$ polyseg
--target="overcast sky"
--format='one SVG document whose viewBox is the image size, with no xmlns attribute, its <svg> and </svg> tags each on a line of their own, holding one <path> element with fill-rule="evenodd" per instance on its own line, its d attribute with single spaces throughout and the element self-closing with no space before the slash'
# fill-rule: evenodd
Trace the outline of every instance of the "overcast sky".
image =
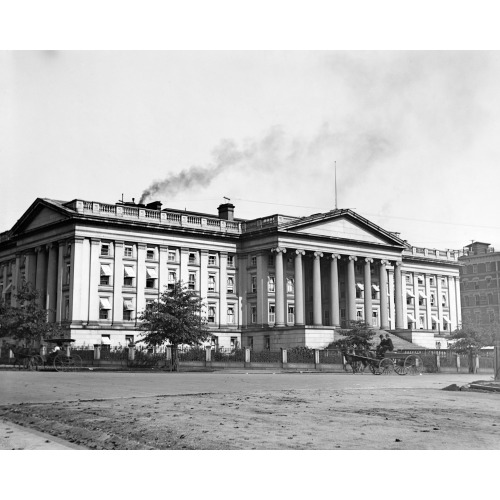
<svg viewBox="0 0 500 500">
<path fill-rule="evenodd" d="M 397 231 L 413 245 L 434 248 L 460 248 L 472 240 L 489 242 L 500 247 L 500 222 L 497 217 L 500 145 L 500 52 L 281 52 L 277 51 L 131 52 L 5 52 L 0 54 L 0 162 L 2 185 L 0 208 L 0 232 L 9 229 L 38 196 L 70 201 L 75 198 L 114 204 L 120 197 L 162 201 L 163 206 L 216 214 L 218 205 L 228 196 L 234 204 L 236 217 L 251 218 L 277 213 L 302 216 L 334 208 L 334 162 L 337 162 L 338 208 L 350 208 L 388 230 Z"/>
</svg>

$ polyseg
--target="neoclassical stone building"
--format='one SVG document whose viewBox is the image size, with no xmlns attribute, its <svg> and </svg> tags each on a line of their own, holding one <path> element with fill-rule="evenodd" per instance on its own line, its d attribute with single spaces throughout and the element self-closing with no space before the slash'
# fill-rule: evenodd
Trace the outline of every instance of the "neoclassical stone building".
<svg viewBox="0 0 500 500">
<path fill-rule="evenodd" d="M 109 343 L 116 345 L 140 338 L 137 317 L 148 302 L 156 299 L 161 291 L 179 279 L 201 295 L 206 305 L 204 313 L 219 346 L 251 346 L 255 349 L 304 346 L 320 348 L 329 344 L 348 321 L 362 319 L 379 329 L 391 331 L 418 344 L 433 347 L 461 323 L 458 252 L 414 248 L 395 233 L 388 232 L 348 209 L 340 209 L 300 218 L 277 215 L 251 220 L 234 219 L 234 206 L 229 203 L 219 206 L 218 216 L 162 208 L 159 202 L 142 205 L 131 203 L 106 204 L 80 200 L 65 202 L 38 198 L 10 231 L 0 234 L 0 287 L 2 300 L 15 304 L 15 289 L 24 280 L 33 283 L 43 294 L 43 302 L 51 311 L 48 319 L 62 324 L 68 335 L 80 344 Z"/>
</svg>

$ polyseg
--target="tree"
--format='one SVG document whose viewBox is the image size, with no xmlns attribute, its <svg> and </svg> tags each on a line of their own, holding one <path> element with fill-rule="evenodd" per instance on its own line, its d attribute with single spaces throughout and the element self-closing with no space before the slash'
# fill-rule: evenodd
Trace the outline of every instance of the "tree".
<svg viewBox="0 0 500 500">
<path fill-rule="evenodd" d="M 451 349 L 459 354 L 463 354 L 468 355 L 469 373 L 475 373 L 475 358 L 480 352 L 481 348 L 489 345 L 493 345 L 495 335 L 491 328 L 486 327 L 479 325 L 465 323 L 451 335 Z"/>
<path fill-rule="evenodd" d="M 140 340 L 150 347 L 156 347 L 170 343 L 172 347 L 172 364 L 174 371 L 178 370 L 177 355 L 177 346 L 186 344 L 192 346 L 201 343 L 211 337 L 207 327 L 206 321 L 201 315 L 203 307 L 202 299 L 194 291 L 188 290 L 180 281 L 173 284 L 173 289 L 167 289 L 160 295 L 159 300 L 148 304 L 139 317 L 141 324 L 141 329 L 146 332 Z"/>
<path fill-rule="evenodd" d="M 40 292 L 34 288 L 29 284 L 24 282 L 14 295 L 16 299 L 16 307 L 9 304 L 2 304 L 0 307 L 0 337 L 9 337 L 31 346 L 36 342 L 40 342 L 42 338 L 49 338 L 60 331 L 60 327 L 55 324 L 47 322 L 48 310 L 44 308 L 39 304 Z"/>
<path fill-rule="evenodd" d="M 339 348 L 343 350 L 354 349 L 359 349 L 366 350 L 371 348 L 372 339 L 375 334 L 375 332 L 371 326 L 362 321 L 351 321 L 349 325 L 350 329 L 345 334 L 344 338 L 337 340 L 331 344 L 332 347 Z"/>
</svg>

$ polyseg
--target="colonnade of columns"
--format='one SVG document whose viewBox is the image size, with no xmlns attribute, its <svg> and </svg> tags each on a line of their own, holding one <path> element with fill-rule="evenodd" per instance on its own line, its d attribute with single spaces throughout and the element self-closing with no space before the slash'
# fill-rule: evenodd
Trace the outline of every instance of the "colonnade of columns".
<svg viewBox="0 0 500 500">
<path fill-rule="evenodd" d="M 5 295 L 10 294 L 10 303 L 13 307 L 17 304 L 16 293 L 24 282 L 30 283 L 40 293 L 38 301 L 41 306 L 49 310 L 48 317 L 48 322 L 62 322 L 63 318 L 63 294 L 64 274 L 66 270 L 65 263 L 65 254 L 67 247 L 67 241 L 61 241 L 42 245 L 24 252 L 16 254 L 16 260 L 2 263 L 3 273 L 3 286 L 1 299 L 5 300 Z M 10 279 L 7 275 L 10 266 Z"/>
<path fill-rule="evenodd" d="M 317 251 L 311 253 L 312 263 L 312 310 L 313 326 L 323 326 L 321 259 L 328 258 L 330 265 L 330 273 L 329 306 L 331 313 L 331 321 L 333 326 L 340 326 L 340 295 L 338 262 L 342 260 L 346 262 L 346 297 L 347 301 L 346 314 L 347 321 L 357 320 L 355 269 L 355 264 L 359 257 L 352 255 L 327 254 Z M 280 247 L 271 249 L 275 256 L 275 326 L 285 326 L 285 297 L 284 260 L 283 255 L 287 253 L 287 249 Z M 294 256 L 294 280 L 295 325 L 300 326 L 305 325 L 304 276 L 303 259 L 306 251 L 300 249 L 288 251 Z M 380 328 L 385 329 L 389 328 L 388 308 L 387 269 L 389 262 L 385 260 L 380 260 L 375 264 L 379 271 L 380 293 Z M 373 307 L 371 291 L 372 287 L 371 272 L 375 262 L 373 258 L 359 258 L 363 262 L 364 292 L 364 316 L 366 322 L 371 323 Z M 395 280 L 396 328 L 404 328 L 402 287 L 400 262 L 395 262 Z"/>
</svg>

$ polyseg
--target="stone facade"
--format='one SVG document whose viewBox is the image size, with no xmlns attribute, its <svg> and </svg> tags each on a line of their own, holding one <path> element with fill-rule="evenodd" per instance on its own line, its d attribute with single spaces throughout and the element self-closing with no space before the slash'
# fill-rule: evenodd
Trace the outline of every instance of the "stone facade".
<svg viewBox="0 0 500 500">
<path fill-rule="evenodd" d="M 206 305 L 204 313 L 219 345 L 224 347 L 251 346 L 256 349 L 301 346 L 321 348 L 333 341 L 337 332 L 351 320 L 365 320 L 377 329 L 399 331 L 423 330 L 438 336 L 454 330 L 461 322 L 458 252 L 431 250 L 413 247 L 397 235 L 379 227 L 350 210 L 342 209 L 300 218 L 277 215 L 251 220 L 234 219 L 234 205 L 220 205 L 218 216 L 165 209 L 157 202 L 146 206 L 129 203 L 112 205 L 80 200 L 64 202 L 38 198 L 11 230 L 0 235 L 0 286 L 2 299 L 15 303 L 14 289 L 24 280 L 33 283 L 43 294 L 43 304 L 51 310 L 49 321 L 58 321 L 78 344 L 110 343 L 116 345 L 139 339 L 137 318 L 149 300 L 153 300 L 172 282 L 179 279 L 201 295 Z"/>
</svg>

